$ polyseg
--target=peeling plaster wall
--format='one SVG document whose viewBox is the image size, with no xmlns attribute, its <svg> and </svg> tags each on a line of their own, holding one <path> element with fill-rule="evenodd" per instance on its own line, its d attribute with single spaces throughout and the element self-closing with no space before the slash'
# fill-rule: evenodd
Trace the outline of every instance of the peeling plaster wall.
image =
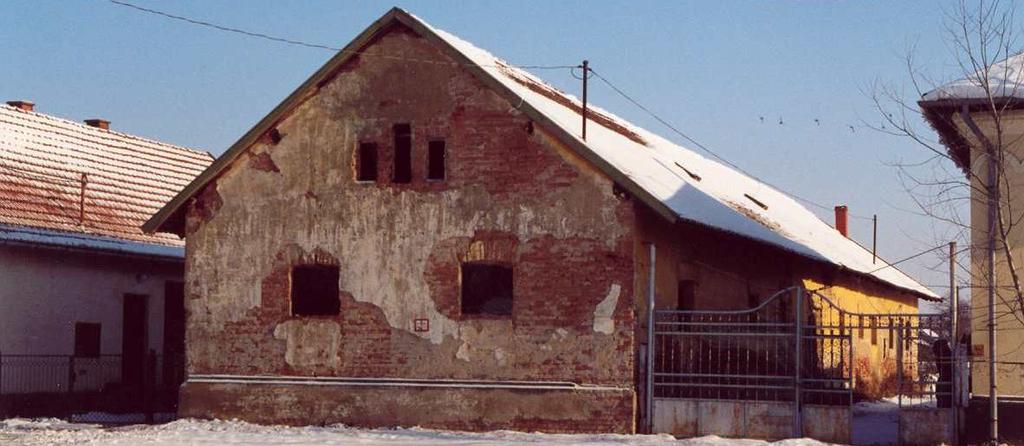
<svg viewBox="0 0 1024 446">
<path fill-rule="evenodd" d="M 398 61 L 384 58 L 356 57 L 276 127 L 280 138 L 263 138 L 191 203 L 187 218 L 188 357 L 190 374 L 278 374 L 323 376 L 567 381 L 634 388 L 634 311 L 627 296 L 633 293 L 633 204 L 614 196 L 612 182 L 560 144 L 459 66 Z M 514 302 L 512 318 L 474 318 L 460 314 L 459 262 L 476 260 L 512 264 L 514 271 Z M 289 310 L 290 267 L 304 262 L 339 265 L 341 314 L 336 317 L 292 317 Z M 369 53 L 449 61 L 427 41 L 398 26 L 364 48 Z M 411 123 L 413 138 L 413 182 L 406 184 L 391 183 L 394 123 Z M 379 149 L 378 182 L 362 183 L 354 181 L 355 150 L 360 142 L 375 142 Z M 426 182 L 426 147 L 435 138 L 444 138 L 447 146 L 447 180 Z M 428 332 L 414 332 L 414 319 L 429 319 Z M 632 426 L 631 411 L 621 415 Z"/>
</svg>

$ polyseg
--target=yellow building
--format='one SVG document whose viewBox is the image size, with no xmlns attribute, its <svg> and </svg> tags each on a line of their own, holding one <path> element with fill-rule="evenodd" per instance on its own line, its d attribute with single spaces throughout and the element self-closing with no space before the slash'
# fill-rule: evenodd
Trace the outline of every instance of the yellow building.
<svg viewBox="0 0 1024 446">
<path fill-rule="evenodd" d="M 989 177 L 998 179 L 999 201 L 1004 219 L 1004 228 L 995 230 L 995 294 L 992 309 L 995 325 L 996 394 L 999 398 L 1000 438 L 1024 438 L 1024 428 L 1018 421 L 1024 417 L 1024 313 L 1013 287 L 1009 259 L 1015 260 L 1015 269 L 1020 275 L 1024 258 L 1024 228 L 1016 227 L 1022 216 L 1020 199 L 1024 199 L 1024 115 L 1024 92 L 1021 88 L 1024 78 L 1020 74 L 1024 68 L 1024 55 L 1017 55 L 990 67 L 991 78 L 983 82 L 983 76 L 972 76 L 945 85 L 925 95 L 919 103 L 927 120 L 938 133 L 950 157 L 963 172 L 970 184 L 971 288 L 970 352 L 972 356 L 970 434 L 987 435 L 989 397 L 991 393 L 989 368 L 992 345 L 989 340 L 989 249 L 990 220 L 989 215 Z M 989 164 L 989 152 L 1004 154 L 1004 161 Z M 999 234 L 1004 232 L 1011 256 L 1007 256 Z M 990 176 L 990 166 L 998 173 Z"/>
</svg>

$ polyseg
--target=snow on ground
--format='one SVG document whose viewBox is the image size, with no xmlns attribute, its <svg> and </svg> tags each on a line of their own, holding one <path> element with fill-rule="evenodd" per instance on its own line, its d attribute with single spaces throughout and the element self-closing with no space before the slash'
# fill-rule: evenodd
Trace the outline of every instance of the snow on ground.
<svg viewBox="0 0 1024 446">
<path fill-rule="evenodd" d="M 714 436 L 677 440 L 667 435 L 579 435 L 524 433 L 508 431 L 497 431 L 485 433 L 468 433 L 417 429 L 356 429 L 343 426 L 308 427 L 263 426 L 237 421 L 218 421 L 180 420 L 161 425 L 139 425 L 116 428 L 104 428 L 97 425 L 68 423 L 57 419 L 10 419 L 0 422 L 0 445 L 44 445 L 59 444 L 175 446 L 192 445 L 270 445 L 311 446 L 334 445 L 397 446 L 469 445 L 477 446 L 541 445 L 564 446 L 574 445 L 589 446 L 658 446 L 667 445 L 690 446 L 818 446 L 824 444 L 810 439 L 794 439 L 771 443 L 758 440 L 726 439 Z"/>
</svg>

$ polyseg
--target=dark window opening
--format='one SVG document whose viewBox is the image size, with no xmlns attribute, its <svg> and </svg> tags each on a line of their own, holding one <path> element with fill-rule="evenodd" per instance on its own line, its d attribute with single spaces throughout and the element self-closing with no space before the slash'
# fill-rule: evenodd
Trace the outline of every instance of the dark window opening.
<svg viewBox="0 0 1024 446">
<path fill-rule="evenodd" d="M 98 357 L 100 353 L 101 323 L 91 323 L 79 322 L 75 324 L 74 345 L 74 355 L 77 357 Z"/>
<path fill-rule="evenodd" d="M 693 280 L 683 280 L 678 282 L 677 287 L 677 302 L 676 309 L 682 311 L 691 311 L 696 309 L 696 296 L 697 282 Z"/>
<path fill-rule="evenodd" d="M 378 153 L 376 143 L 360 143 L 357 156 L 357 181 L 376 181 L 377 177 Z"/>
<path fill-rule="evenodd" d="M 294 267 L 292 271 L 291 290 L 291 302 L 292 314 L 297 316 L 316 315 L 336 315 L 340 313 L 340 302 L 338 296 L 339 270 L 337 266 L 319 265 L 304 265 Z"/>
<path fill-rule="evenodd" d="M 461 266 L 461 313 L 467 315 L 511 316 L 512 312 L 513 286 L 513 275 L 511 267 L 493 264 L 473 263 L 466 263 Z"/>
<path fill-rule="evenodd" d="M 412 138 L 410 124 L 396 124 L 393 126 L 394 138 L 394 164 L 393 181 L 396 183 L 409 183 L 412 179 Z"/>
<path fill-rule="evenodd" d="M 428 147 L 428 169 L 427 180 L 445 180 L 445 162 L 446 154 L 445 141 L 441 140 L 430 141 Z"/>
</svg>

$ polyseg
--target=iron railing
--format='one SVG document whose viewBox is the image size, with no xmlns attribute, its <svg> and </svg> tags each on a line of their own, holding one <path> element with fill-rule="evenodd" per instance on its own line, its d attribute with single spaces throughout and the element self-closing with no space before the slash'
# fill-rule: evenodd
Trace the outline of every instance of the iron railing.
<svg viewBox="0 0 1024 446">
<path fill-rule="evenodd" d="M 0 418 L 13 417 L 60 417 L 75 421 L 83 421 L 108 424 L 137 423 L 173 418 L 177 405 L 177 390 L 184 378 L 184 362 L 182 358 L 161 356 L 151 353 L 127 364 L 121 355 L 101 355 L 97 356 L 0 354 Z"/>
</svg>

